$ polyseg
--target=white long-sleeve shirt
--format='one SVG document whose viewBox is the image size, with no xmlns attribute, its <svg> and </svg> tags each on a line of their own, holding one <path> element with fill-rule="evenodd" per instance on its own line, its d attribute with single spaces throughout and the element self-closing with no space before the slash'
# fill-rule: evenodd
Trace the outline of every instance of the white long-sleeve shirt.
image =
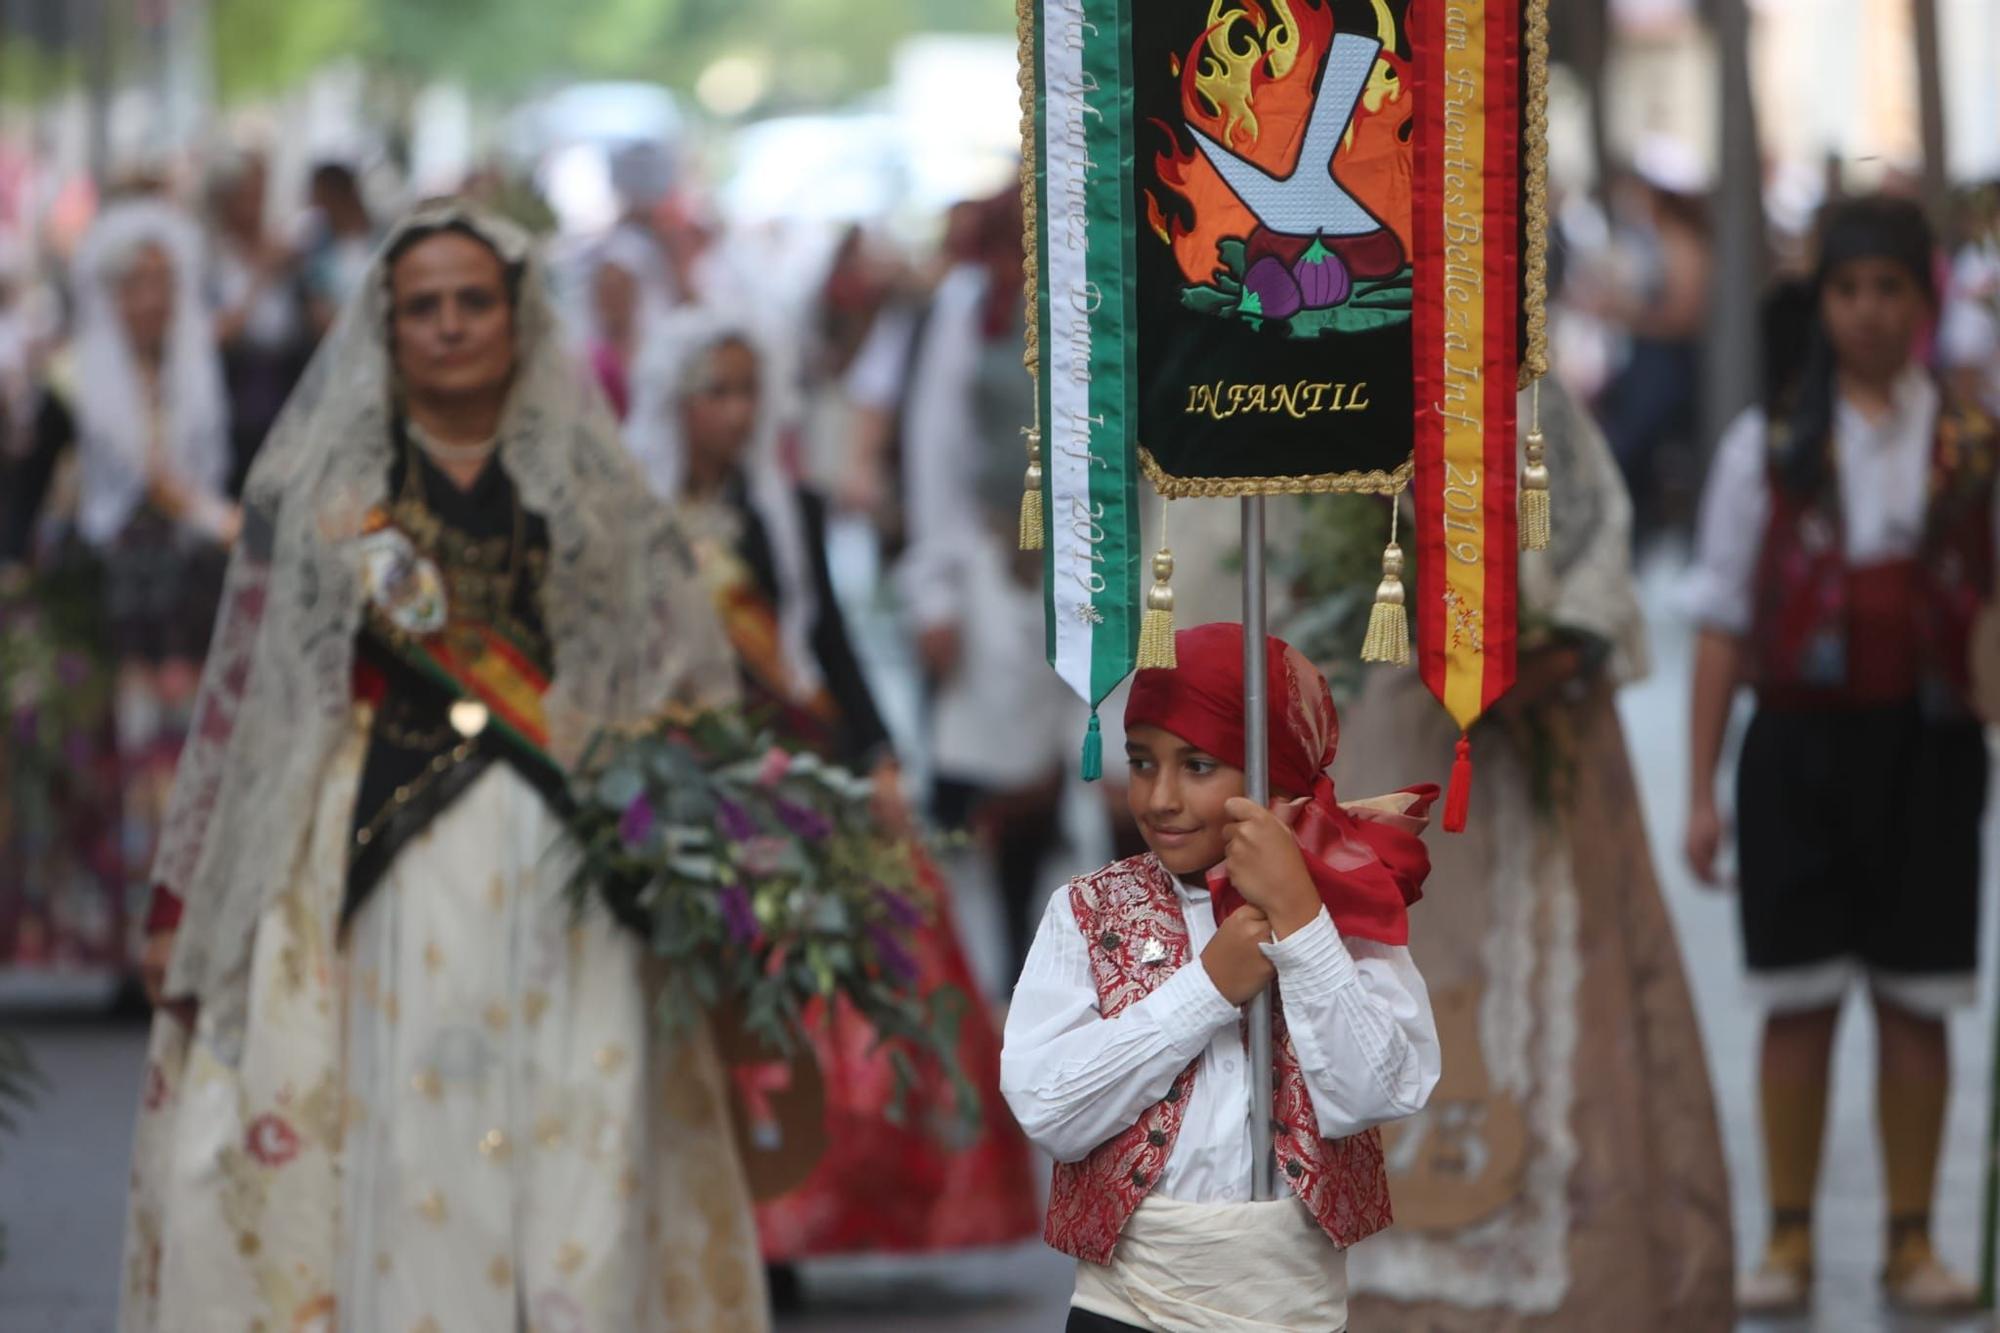
<svg viewBox="0 0 2000 1333">
<path fill-rule="evenodd" d="M 1200 1060 L 1181 1130 L 1155 1190 L 1165 1198 L 1194 1203 L 1244 1202 L 1251 1198 L 1250 1077 L 1237 1009 L 1219 993 L 1198 958 L 1216 931 L 1207 890 L 1175 884 L 1190 937 L 1189 962 L 1151 994 L 1108 1020 L 1102 1017 L 1084 940 L 1065 890 L 1053 895 L 1015 991 L 1006 1023 L 1001 1073 L 1002 1093 L 1031 1140 L 1059 1161 L 1079 1161 L 1158 1102 L 1189 1062 Z M 1424 1107 L 1441 1073 L 1439 1044 L 1427 990 L 1406 948 L 1340 937 L 1324 908 L 1314 922 L 1263 949 L 1278 970 L 1284 1013 L 1323 1136 L 1337 1138 L 1413 1114 Z"/>
<path fill-rule="evenodd" d="M 1879 420 L 1871 420 L 1843 398 L 1836 405 L 1833 440 L 1846 560 L 1856 567 L 1915 555 L 1923 539 L 1930 473 L 1941 395 L 1926 371 L 1913 366 L 1895 383 L 1892 410 Z M 1738 416 L 1718 443 L 1701 506 L 1694 563 L 1682 595 L 1694 618 L 1707 627 L 1740 636 L 1752 630 L 1757 566 L 1769 521 L 1768 443 L 1765 413 L 1753 408 Z"/>
</svg>

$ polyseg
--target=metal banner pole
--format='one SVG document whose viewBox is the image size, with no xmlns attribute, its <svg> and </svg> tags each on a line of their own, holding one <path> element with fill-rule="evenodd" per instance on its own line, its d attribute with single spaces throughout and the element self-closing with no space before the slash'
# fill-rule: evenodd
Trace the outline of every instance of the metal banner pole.
<svg viewBox="0 0 2000 1333">
<path fill-rule="evenodd" d="M 1266 807 L 1270 799 L 1266 656 L 1267 611 L 1265 601 L 1265 498 L 1254 496 L 1242 498 L 1245 750 L 1247 798 Z M 1252 1198 L 1260 1202 L 1278 1199 L 1272 1124 L 1274 1108 L 1271 991 L 1268 987 L 1248 1005 L 1248 1057 L 1250 1072 L 1252 1167 Z"/>
</svg>

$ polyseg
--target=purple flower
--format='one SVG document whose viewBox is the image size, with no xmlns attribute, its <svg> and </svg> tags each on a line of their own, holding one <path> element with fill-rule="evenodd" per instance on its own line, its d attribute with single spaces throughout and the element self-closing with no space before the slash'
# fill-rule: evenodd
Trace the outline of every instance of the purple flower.
<svg viewBox="0 0 2000 1333">
<path fill-rule="evenodd" d="M 916 979 L 919 968 L 895 932 L 879 925 L 870 925 L 868 932 L 878 961 L 891 980 L 901 985 L 908 985 Z"/>
<path fill-rule="evenodd" d="M 74 688 L 84 684 L 90 676 L 90 662 L 80 654 L 72 652 L 62 652 L 56 657 L 55 668 L 58 679 L 65 687 Z"/>
<path fill-rule="evenodd" d="M 877 900 L 895 925 L 906 931 L 914 930 L 924 922 L 924 911 L 906 896 L 886 886 L 876 885 Z"/>
<path fill-rule="evenodd" d="M 759 831 L 756 821 L 742 806 L 725 799 L 718 803 L 718 818 L 721 831 L 730 842 L 743 843 L 755 837 Z"/>
<path fill-rule="evenodd" d="M 808 806 L 780 798 L 775 801 L 776 812 L 780 820 L 795 836 L 810 842 L 822 841 L 831 836 L 833 829 L 831 822 L 822 814 Z"/>
<path fill-rule="evenodd" d="M 733 883 L 722 888 L 719 900 L 724 923 L 732 943 L 741 946 L 755 939 L 759 931 L 759 924 L 754 912 L 748 892 L 741 883 Z"/>
<path fill-rule="evenodd" d="M 618 835 L 625 848 L 634 850 L 646 843 L 653 831 L 657 820 L 657 813 L 646 794 L 642 791 L 623 811 L 618 824 Z"/>
</svg>

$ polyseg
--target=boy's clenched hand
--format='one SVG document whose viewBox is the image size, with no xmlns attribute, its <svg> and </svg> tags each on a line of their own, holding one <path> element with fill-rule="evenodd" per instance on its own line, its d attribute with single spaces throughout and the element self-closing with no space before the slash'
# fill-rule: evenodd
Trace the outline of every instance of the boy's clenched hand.
<svg viewBox="0 0 2000 1333">
<path fill-rule="evenodd" d="M 1276 969 L 1258 946 L 1271 938 L 1271 923 L 1262 911 L 1253 906 L 1245 906 L 1230 914 L 1201 953 L 1200 962 L 1218 991 L 1233 1005 L 1244 1005 L 1269 986 L 1276 976 Z"/>
<path fill-rule="evenodd" d="M 1243 797 L 1229 800 L 1223 810 L 1230 821 L 1224 829 L 1225 869 L 1230 881 L 1247 903 L 1260 910 L 1280 939 L 1313 922 L 1322 904 L 1291 830 L 1270 811 Z"/>
</svg>

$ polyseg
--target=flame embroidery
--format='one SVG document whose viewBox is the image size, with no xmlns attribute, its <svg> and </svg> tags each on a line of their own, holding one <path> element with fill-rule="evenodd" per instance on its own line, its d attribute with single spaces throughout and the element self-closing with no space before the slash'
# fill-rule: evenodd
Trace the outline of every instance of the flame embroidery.
<svg viewBox="0 0 2000 1333">
<path fill-rule="evenodd" d="M 1276 176 L 1293 170 L 1315 100 L 1320 71 L 1336 30 L 1326 0 L 1211 0 L 1206 26 L 1184 56 L 1170 61 L 1171 74 L 1179 81 L 1184 122 Z M 1386 0 L 1372 0 L 1378 39 L 1384 45 L 1335 159 L 1342 186 L 1398 236 L 1407 254 L 1410 244 L 1412 99 L 1406 96 L 1408 63 L 1395 54 L 1400 34 Z M 1182 274 L 1190 283 L 1209 283 L 1220 265 L 1219 244 L 1228 238 L 1247 239 L 1258 225 L 1255 218 L 1179 128 L 1153 119 L 1168 146 L 1155 157 L 1155 175 L 1166 196 L 1145 190 L 1149 226 L 1157 237 L 1172 248 Z"/>
</svg>

